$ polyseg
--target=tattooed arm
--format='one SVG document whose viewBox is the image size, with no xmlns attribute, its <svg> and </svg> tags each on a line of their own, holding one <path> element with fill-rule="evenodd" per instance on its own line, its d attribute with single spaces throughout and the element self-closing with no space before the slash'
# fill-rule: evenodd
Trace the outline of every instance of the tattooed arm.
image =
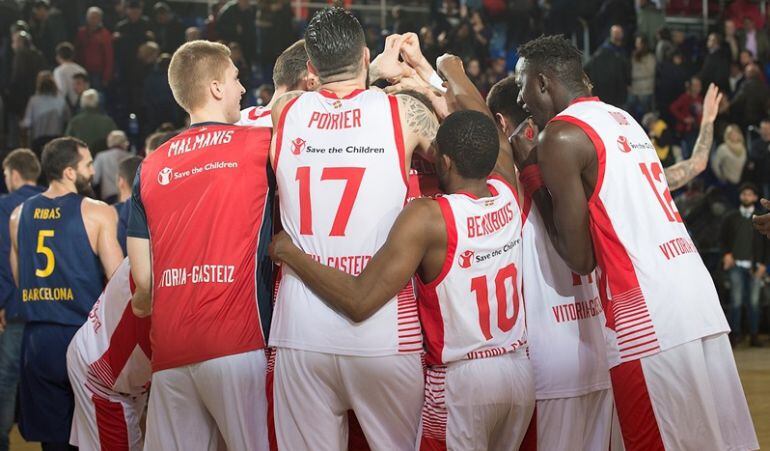
<svg viewBox="0 0 770 451">
<path fill-rule="evenodd" d="M 664 171 L 670 190 L 675 190 L 682 187 L 706 169 L 713 141 L 714 121 L 718 112 L 720 102 L 722 97 L 715 85 L 711 84 L 704 99 L 703 112 L 699 135 L 690 158 L 668 167 Z"/>
<path fill-rule="evenodd" d="M 423 103 L 411 96 L 405 95 L 397 95 L 400 116 L 406 153 L 406 170 L 410 168 L 412 152 L 417 151 L 429 161 L 434 161 L 435 157 L 435 150 L 433 144 L 439 124 L 436 115 L 426 106 Z"/>
</svg>

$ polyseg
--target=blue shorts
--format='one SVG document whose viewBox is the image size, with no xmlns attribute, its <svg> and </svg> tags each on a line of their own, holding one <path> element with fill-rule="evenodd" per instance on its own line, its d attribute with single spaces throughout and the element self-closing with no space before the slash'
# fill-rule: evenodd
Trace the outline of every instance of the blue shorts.
<svg viewBox="0 0 770 451">
<path fill-rule="evenodd" d="M 21 357 L 21 376 L 19 388 L 19 401 L 20 405 L 19 426 L 21 434 L 26 441 L 41 442 L 65 443 L 69 441 L 74 405 L 74 397 L 69 380 L 66 365 L 66 354 L 68 346 L 79 327 L 50 323 L 30 322 L 25 325 L 22 342 Z"/>
</svg>

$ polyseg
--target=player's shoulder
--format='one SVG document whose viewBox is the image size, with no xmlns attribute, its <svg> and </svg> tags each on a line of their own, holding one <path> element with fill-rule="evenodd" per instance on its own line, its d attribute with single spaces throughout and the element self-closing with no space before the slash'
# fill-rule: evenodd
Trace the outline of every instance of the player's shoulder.
<svg viewBox="0 0 770 451">
<path fill-rule="evenodd" d="M 97 218 L 109 220 L 109 219 L 117 219 L 117 210 L 112 206 L 105 202 L 87 197 L 83 197 L 81 206 L 83 213 Z"/>
<path fill-rule="evenodd" d="M 417 198 L 410 201 L 403 209 L 402 214 L 405 220 L 409 220 L 411 222 L 420 222 L 429 226 L 437 220 L 441 219 L 442 215 L 440 204 L 438 198 Z"/>
</svg>

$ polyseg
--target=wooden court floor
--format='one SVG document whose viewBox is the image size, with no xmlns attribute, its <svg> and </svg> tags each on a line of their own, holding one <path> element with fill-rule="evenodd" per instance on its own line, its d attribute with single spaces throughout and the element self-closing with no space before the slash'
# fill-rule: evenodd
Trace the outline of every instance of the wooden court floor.
<svg viewBox="0 0 770 451">
<path fill-rule="evenodd" d="M 770 348 L 749 348 L 744 345 L 735 350 L 735 356 L 743 385 L 748 401 L 761 447 L 770 449 Z M 25 443 L 15 428 L 11 436 L 10 451 L 31 451 L 40 449 L 38 444 Z"/>
</svg>

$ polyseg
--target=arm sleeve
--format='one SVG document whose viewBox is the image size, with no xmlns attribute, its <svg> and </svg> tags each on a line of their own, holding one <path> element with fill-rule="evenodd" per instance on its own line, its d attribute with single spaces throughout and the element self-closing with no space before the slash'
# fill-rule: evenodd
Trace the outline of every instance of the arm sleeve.
<svg viewBox="0 0 770 451">
<path fill-rule="evenodd" d="M 149 231 L 147 223 L 146 214 L 141 198 L 140 187 L 140 178 L 142 165 L 140 165 L 137 171 L 132 191 L 128 224 L 126 233 L 128 237 L 149 239 Z"/>
</svg>

